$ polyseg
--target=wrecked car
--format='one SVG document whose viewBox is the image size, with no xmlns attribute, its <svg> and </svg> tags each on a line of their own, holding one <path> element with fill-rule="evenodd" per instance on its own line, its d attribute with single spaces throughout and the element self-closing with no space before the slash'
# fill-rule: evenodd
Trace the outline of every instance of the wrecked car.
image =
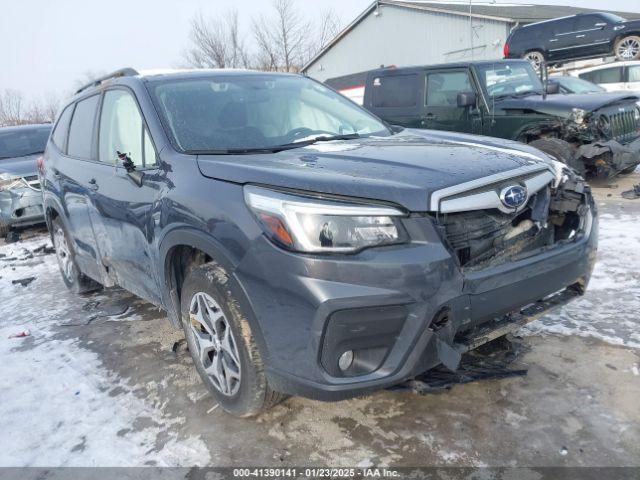
<svg viewBox="0 0 640 480">
<path fill-rule="evenodd" d="M 610 177 L 620 173 L 631 173 L 640 162 L 640 108 L 637 95 L 629 94 L 546 95 L 558 92 L 558 84 L 552 83 L 545 88 L 527 60 L 497 60 L 459 63 L 420 67 L 380 69 L 353 76 L 329 80 L 325 83 L 341 91 L 351 91 L 360 83 L 364 85 L 363 106 L 389 123 L 412 128 L 445 130 L 486 135 L 515 140 L 532 145 L 577 170 L 584 176 Z"/>
<path fill-rule="evenodd" d="M 44 222 L 40 184 L 38 178 L 37 159 L 44 151 L 51 129 L 51 125 L 22 125 L 24 126 L 6 127 L 0 128 L 0 237 L 4 237 L 12 228 L 29 226 Z"/>
<path fill-rule="evenodd" d="M 172 326 L 183 329 L 195 369 L 224 410 L 238 416 L 253 416 L 293 394 L 323 400 L 340 400 L 395 385 L 442 364 L 455 371 L 463 353 L 508 333 L 584 293 L 596 258 L 598 222 L 593 197 L 583 179 L 539 150 L 515 142 L 452 133 L 390 128 L 370 113 L 315 80 L 292 74 L 218 70 L 142 73 L 126 68 L 82 88 L 62 111 L 44 155 L 41 174 L 46 216 L 64 283 L 77 293 L 116 284 L 166 310 Z"/>
</svg>

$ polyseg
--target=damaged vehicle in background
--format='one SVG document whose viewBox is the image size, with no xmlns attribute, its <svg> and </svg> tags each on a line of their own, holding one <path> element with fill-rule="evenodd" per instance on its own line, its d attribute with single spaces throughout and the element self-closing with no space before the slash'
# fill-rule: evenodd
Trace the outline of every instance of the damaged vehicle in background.
<svg viewBox="0 0 640 480">
<path fill-rule="evenodd" d="M 551 95 L 558 92 L 558 84 L 551 83 L 545 87 L 527 60 L 497 60 L 378 70 L 362 73 L 359 78 L 350 75 L 348 83 L 340 78 L 328 80 L 327 84 L 341 91 L 357 88 L 358 80 L 364 87 L 364 107 L 390 124 L 414 128 L 444 130 L 485 135 L 515 140 L 534 146 L 573 168 L 583 175 L 607 177 L 632 172 L 640 162 L 640 108 L 637 96 L 630 94 L 613 94 Z"/>
<path fill-rule="evenodd" d="M 221 406 L 233 415 L 254 416 L 290 394 L 336 401 L 398 384 L 441 364 L 455 371 L 463 353 L 510 332 L 584 293 L 596 258 L 598 221 L 589 186 L 572 171 L 534 148 L 514 142 L 458 134 L 391 129 L 373 115 L 316 81 L 294 74 L 220 70 L 143 74 L 127 68 L 81 89 L 61 113 L 45 153 L 41 175 L 48 223 L 65 285 L 78 292 L 116 284 L 165 309 L 174 327 L 183 329 L 196 370 Z"/>
<path fill-rule="evenodd" d="M 12 228 L 25 227 L 44 222 L 42 199 L 38 177 L 38 158 L 44 151 L 51 129 L 51 125 L 26 125 L 0 128 L 0 237 L 4 238 Z"/>
</svg>

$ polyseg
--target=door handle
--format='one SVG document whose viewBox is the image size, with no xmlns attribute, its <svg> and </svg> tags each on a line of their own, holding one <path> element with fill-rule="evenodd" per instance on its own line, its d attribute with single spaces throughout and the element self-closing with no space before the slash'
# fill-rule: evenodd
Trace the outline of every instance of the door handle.
<svg viewBox="0 0 640 480">
<path fill-rule="evenodd" d="M 89 183 L 88 188 L 93 191 L 95 191 L 99 189 L 99 186 L 95 178 L 91 178 L 93 179 L 90 179 L 88 183 Z"/>
<path fill-rule="evenodd" d="M 582 35 L 576 35 L 576 38 L 582 38 L 586 36 L 585 34 L 580 34 Z"/>
<path fill-rule="evenodd" d="M 558 41 L 557 37 L 556 39 L 550 39 L 549 42 L 557 42 Z"/>
</svg>

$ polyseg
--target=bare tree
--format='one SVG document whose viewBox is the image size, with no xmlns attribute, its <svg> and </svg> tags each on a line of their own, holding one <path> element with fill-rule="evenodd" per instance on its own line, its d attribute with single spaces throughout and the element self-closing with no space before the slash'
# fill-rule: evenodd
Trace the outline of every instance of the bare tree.
<svg viewBox="0 0 640 480">
<path fill-rule="evenodd" d="M 0 125 L 18 125 L 23 123 L 24 107 L 24 99 L 20 91 L 9 89 L 0 92 Z"/>
<path fill-rule="evenodd" d="M 335 10 L 331 9 L 321 11 L 319 19 L 315 25 L 316 30 L 307 42 L 304 63 L 306 63 L 331 42 L 341 31 L 341 22 Z"/>
<path fill-rule="evenodd" d="M 249 62 L 244 40 L 240 32 L 237 10 L 231 10 L 219 18 L 205 18 L 201 12 L 192 19 L 191 26 L 190 39 L 192 46 L 186 53 L 187 64 L 197 68 L 230 68 L 247 67 Z"/>
</svg>

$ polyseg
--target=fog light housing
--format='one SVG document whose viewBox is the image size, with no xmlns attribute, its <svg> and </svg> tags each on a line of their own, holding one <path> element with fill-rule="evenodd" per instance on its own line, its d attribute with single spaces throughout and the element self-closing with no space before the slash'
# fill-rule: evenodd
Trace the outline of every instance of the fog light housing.
<svg viewBox="0 0 640 480">
<path fill-rule="evenodd" d="M 338 364 L 339 367 L 343 372 L 347 370 L 352 365 L 354 357 L 354 354 L 352 350 L 347 350 L 339 357 Z"/>
</svg>

